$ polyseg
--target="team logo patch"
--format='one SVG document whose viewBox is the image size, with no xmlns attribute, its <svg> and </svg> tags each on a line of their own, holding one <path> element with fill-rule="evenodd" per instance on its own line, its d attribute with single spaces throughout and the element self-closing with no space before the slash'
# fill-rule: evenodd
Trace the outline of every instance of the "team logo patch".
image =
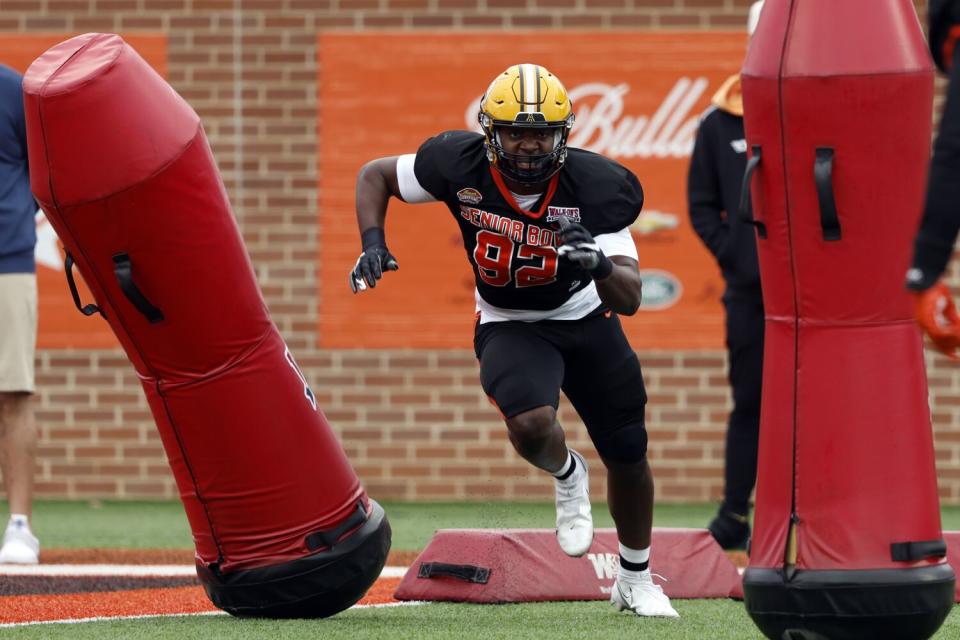
<svg viewBox="0 0 960 640">
<path fill-rule="evenodd" d="M 458 191 L 457 194 L 459 201 L 474 205 L 480 203 L 482 199 L 481 193 L 476 188 L 465 188 Z"/>
<path fill-rule="evenodd" d="M 565 218 L 573 222 L 580 222 L 581 220 L 580 212 L 579 208 L 571 207 L 560 207 L 548 206 L 546 221 L 549 222 L 555 221 L 561 218 Z"/>
</svg>

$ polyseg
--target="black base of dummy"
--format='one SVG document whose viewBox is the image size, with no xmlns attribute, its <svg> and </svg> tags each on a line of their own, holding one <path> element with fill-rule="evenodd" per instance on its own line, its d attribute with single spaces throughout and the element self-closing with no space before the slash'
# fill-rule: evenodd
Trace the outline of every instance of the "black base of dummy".
<svg viewBox="0 0 960 640">
<path fill-rule="evenodd" d="M 764 635 L 771 640 L 925 640 L 936 632 L 954 605 L 955 576 L 950 566 L 946 563 L 918 568 L 839 571 L 795 570 L 786 575 L 783 569 L 747 568 L 743 582 L 745 606 L 750 616 Z"/>
<path fill-rule="evenodd" d="M 331 616 L 352 606 L 365 594 L 378 577 L 386 561 L 391 541 L 391 529 L 383 508 L 370 498 L 370 513 L 365 523 L 353 533 L 330 549 L 283 564 L 222 574 L 215 567 L 197 567 L 199 578 L 214 605 L 235 616 L 273 618 L 315 618 Z"/>
</svg>

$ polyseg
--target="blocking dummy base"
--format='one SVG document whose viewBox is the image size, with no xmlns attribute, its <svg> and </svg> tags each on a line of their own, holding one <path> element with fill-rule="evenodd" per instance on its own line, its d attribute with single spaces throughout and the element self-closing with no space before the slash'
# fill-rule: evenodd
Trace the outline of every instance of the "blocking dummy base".
<svg viewBox="0 0 960 640">
<path fill-rule="evenodd" d="M 272 566 L 221 574 L 216 567 L 197 567 L 199 577 L 211 601 L 220 608 L 235 616 L 277 618 L 315 618 L 331 616 L 352 606 L 363 596 L 381 573 L 390 547 L 391 529 L 382 507 L 370 498 L 370 513 L 361 527 L 329 549 L 294 561 Z"/>
<path fill-rule="evenodd" d="M 922 640 L 934 635 L 954 605 L 954 574 L 949 565 L 944 563 L 919 568 L 839 571 L 821 570 L 797 570 L 787 580 L 782 570 L 747 568 L 743 581 L 745 604 L 748 612 L 762 632 L 770 639 L 823 640 L 868 640 L 903 639 Z"/>
</svg>

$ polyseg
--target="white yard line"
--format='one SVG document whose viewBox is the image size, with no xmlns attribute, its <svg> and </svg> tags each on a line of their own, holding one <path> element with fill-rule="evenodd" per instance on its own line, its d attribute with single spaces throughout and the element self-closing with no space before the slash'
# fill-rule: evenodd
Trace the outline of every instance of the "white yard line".
<svg viewBox="0 0 960 640">
<path fill-rule="evenodd" d="M 91 622 L 127 620 L 192 616 L 212 616 L 229 615 L 223 611 L 205 611 L 206 612 L 137 615 L 117 616 L 101 616 L 85 618 L 48 620 L 44 621 L 33 621 L 13 623 L 0 623 L 0 628 L 22 627 L 27 626 L 59 624 L 75 624 Z M 398 602 L 362 605 L 355 605 L 350 609 L 381 608 L 429 604 L 423 601 L 405 601 Z"/>
<path fill-rule="evenodd" d="M 123 565 L 101 564 L 40 564 L 38 565 L 0 565 L 0 575 L 5 576 L 81 577 L 88 576 L 114 576 L 137 577 L 146 576 L 161 577 L 196 576 L 196 567 L 189 565 Z"/>
<path fill-rule="evenodd" d="M 107 564 L 40 564 L 38 565 L 0 565 L 0 576 L 39 576 L 62 577 L 104 576 L 152 577 L 165 577 L 196 576 L 196 568 L 191 565 L 129 565 Z M 381 573 L 379 577 L 390 578 L 403 577 L 407 571 L 406 567 L 386 566 Z"/>
</svg>

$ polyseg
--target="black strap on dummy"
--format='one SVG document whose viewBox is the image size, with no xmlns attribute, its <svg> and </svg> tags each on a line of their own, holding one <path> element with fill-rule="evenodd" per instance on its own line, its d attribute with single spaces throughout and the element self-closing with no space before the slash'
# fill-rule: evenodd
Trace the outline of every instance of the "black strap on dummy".
<svg viewBox="0 0 960 640">
<path fill-rule="evenodd" d="M 164 319 L 163 313 L 146 298 L 134 282 L 132 274 L 132 266 L 129 256 L 125 253 L 120 253 L 113 256 L 114 268 L 114 274 L 123 293 L 128 299 L 148 320 L 152 324 L 158 323 Z"/>
<path fill-rule="evenodd" d="M 754 219 L 752 211 L 752 205 L 750 191 L 751 180 L 754 172 L 761 162 L 761 147 L 755 144 L 752 148 L 752 156 L 748 161 L 742 182 L 740 195 L 739 208 L 739 217 L 742 222 L 755 226 L 759 237 L 762 238 L 767 238 L 767 232 L 764 223 Z"/>
<path fill-rule="evenodd" d="M 904 542 L 891 544 L 891 556 L 893 561 L 900 562 L 912 562 L 932 558 L 936 558 L 945 557 L 947 552 L 946 542 L 942 539 L 937 540 L 914 542 Z"/>
<path fill-rule="evenodd" d="M 361 526 L 367 520 L 368 516 L 364 508 L 362 501 L 358 501 L 355 512 L 336 528 L 319 531 L 310 534 L 305 538 L 307 547 L 311 551 L 322 548 L 330 548 L 334 547 L 339 539 L 346 533 Z"/>
<path fill-rule="evenodd" d="M 474 565 L 458 564 L 451 564 L 436 562 L 425 562 L 420 565 L 417 576 L 420 579 L 430 579 L 436 577 L 448 577 L 471 583 L 485 584 L 489 581 L 491 569 Z"/>
<path fill-rule="evenodd" d="M 102 313 L 101 309 L 94 304 L 82 305 L 79 293 L 73 274 L 73 270 L 74 260 L 71 253 L 68 250 L 65 254 L 64 268 L 68 284 L 73 300 L 76 306 L 84 316 L 90 316 L 96 313 Z"/>
<path fill-rule="evenodd" d="M 834 150 L 828 147 L 817 147 L 814 168 L 814 174 L 819 204 L 823 241 L 839 241 L 841 237 L 841 230 L 834 195 L 832 180 L 832 174 Z"/>
</svg>

